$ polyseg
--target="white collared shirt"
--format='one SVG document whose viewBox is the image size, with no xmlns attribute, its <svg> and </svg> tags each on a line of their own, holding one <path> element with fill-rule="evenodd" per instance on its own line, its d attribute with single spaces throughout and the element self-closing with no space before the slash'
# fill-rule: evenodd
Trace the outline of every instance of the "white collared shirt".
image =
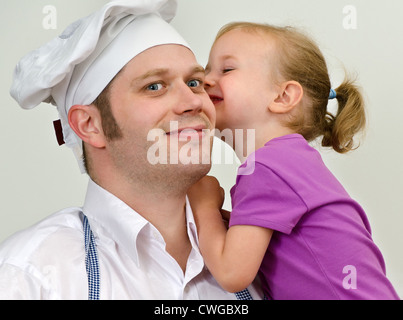
<svg viewBox="0 0 403 320">
<path fill-rule="evenodd" d="M 88 284 L 85 261 L 84 238 L 82 220 L 82 211 L 87 216 L 96 241 L 100 266 L 101 299 L 144 299 L 195 300 L 202 299 L 213 300 L 236 299 L 235 295 L 222 290 L 206 268 L 198 248 L 197 231 L 188 201 L 186 201 L 186 213 L 188 234 L 192 247 L 184 273 L 178 264 L 165 249 L 165 241 L 157 229 L 150 223 L 119 199 L 90 180 L 84 207 L 66 209 L 54 214 L 28 229 L 15 234 L 0 246 L 0 299 L 88 299 Z M 252 285 L 249 290 L 254 299 L 261 299 L 263 294 Z"/>
</svg>

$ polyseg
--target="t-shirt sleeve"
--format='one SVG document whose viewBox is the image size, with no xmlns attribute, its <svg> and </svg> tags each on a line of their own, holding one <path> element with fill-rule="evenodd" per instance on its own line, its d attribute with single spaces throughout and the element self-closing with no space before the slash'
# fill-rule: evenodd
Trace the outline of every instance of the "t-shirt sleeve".
<svg viewBox="0 0 403 320">
<path fill-rule="evenodd" d="M 266 228 L 281 232 L 289 235 L 300 219 L 308 210 L 304 202 L 300 197 L 293 189 L 291 183 L 286 181 L 266 166 L 257 162 L 253 173 L 249 175 L 238 175 L 236 186 L 231 190 L 232 204 L 232 211 L 230 221 L 230 226 L 241 225 L 252 225 Z"/>
</svg>

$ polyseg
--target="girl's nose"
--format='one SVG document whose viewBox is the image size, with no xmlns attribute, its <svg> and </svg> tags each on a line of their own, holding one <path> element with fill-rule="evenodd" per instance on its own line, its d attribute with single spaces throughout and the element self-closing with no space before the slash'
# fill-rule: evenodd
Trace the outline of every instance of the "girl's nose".
<svg viewBox="0 0 403 320">
<path fill-rule="evenodd" d="M 216 85 L 216 81 L 212 75 L 211 72 L 207 74 L 206 73 L 205 80 L 205 85 L 204 83 L 205 89 L 207 89 L 213 87 Z"/>
</svg>

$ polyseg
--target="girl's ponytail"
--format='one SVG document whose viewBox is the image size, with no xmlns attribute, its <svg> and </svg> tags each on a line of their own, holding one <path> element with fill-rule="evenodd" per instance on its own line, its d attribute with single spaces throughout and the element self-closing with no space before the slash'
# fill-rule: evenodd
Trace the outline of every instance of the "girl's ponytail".
<svg viewBox="0 0 403 320">
<path fill-rule="evenodd" d="M 366 114 L 364 106 L 364 100 L 359 88 L 354 83 L 352 80 L 347 79 L 335 90 L 338 103 L 338 109 L 336 115 L 333 115 L 327 112 L 326 117 L 326 121 L 323 130 L 322 146 L 327 147 L 332 147 L 337 152 L 343 154 L 355 149 L 355 145 L 354 136 L 365 128 L 366 124 Z"/>
</svg>

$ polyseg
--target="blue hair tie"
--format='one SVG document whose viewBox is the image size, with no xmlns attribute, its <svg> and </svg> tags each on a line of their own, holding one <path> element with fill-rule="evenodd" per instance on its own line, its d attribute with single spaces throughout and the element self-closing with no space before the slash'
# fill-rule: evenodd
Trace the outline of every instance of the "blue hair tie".
<svg viewBox="0 0 403 320">
<path fill-rule="evenodd" d="M 329 96 L 329 100 L 331 100 L 337 98 L 337 94 L 335 90 L 333 89 L 331 89 L 330 92 Z"/>
</svg>

